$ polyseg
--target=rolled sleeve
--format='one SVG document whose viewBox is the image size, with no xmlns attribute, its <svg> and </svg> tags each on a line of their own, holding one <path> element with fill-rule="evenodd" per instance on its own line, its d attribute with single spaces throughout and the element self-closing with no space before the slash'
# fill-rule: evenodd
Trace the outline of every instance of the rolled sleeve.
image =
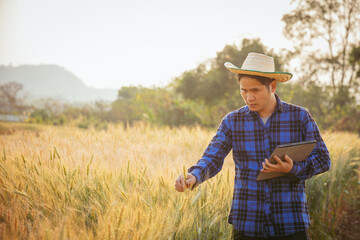
<svg viewBox="0 0 360 240">
<path fill-rule="evenodd" d="M 232 148 L 231 139 L 231 133 L 230 129 L 229 124 L 226 117 L 225 117 L 218 128 L 217 132 L 206 149 L 203 155 L 196 165 L 192 166 L 188 171 L 190 173 L 194 175 L 197 179 L 195 187 L 203 182 L 208 179 L 214 176 L 221 170 L 223 165 L 224 159 L 228 154 Z"/>
<path fill-rule="evenodd" d="M 308 111 L 304 114 L 303 125 L 303 141 L 313 140 L 317 140 L 317 144 L 312 152 L 307 158 L 307 159 L 301 162 L 294 162 L 293 168 L 289 173 L 290 175 L 295 177 L 300 180 L 305 180 L 310 178 L 315 175 L 322 173 L 329 170 L 331 162 L 330 161 L 330 156 L 327 148 L 322 138 L 318 127 Z"/>
</svg>

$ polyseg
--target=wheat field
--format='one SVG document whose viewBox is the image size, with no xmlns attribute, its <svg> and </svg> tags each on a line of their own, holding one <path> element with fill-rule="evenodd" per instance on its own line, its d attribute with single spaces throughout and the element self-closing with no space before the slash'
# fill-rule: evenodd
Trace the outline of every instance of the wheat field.
<svg viewBox="0 0 360 240">
<path fill-rule="evenodd" d="M 233 190 L 234 166 L 230 154 L 225 160 L 223 170 L 215 177 L 202 184 L 193 191 L 188 190 L 184 193 L 179 193 L 174 190 L 174 181 L 183 171 L 184 165 L 187 169 L 199 159 L 216 130 L 197 127 L 185 127 L 179 128 L 159 127 L 142 124 L 131 127 L 109 125 L 107 130 L 81 129 L 70 126 L 63 127 L 0 123 L 0 239 L 230 239 L 232 228 L 227 222 Z M 353 213 L 359 210 L 359 170 L 360 140 L 357 135 L 348 133 L 324 133 L 323 137 L 331 153 L 332 163 L 331 171 L 313 178 L 307 181 L 307 188 L 310 212 L 313 225 L 310 232 L 313 239 L 338 239 L 345 234 L 351 237 L 356 236 L 358 228 L 349 232 L 341 226 L 348 220 L 354 218 Z"/>
</svg>

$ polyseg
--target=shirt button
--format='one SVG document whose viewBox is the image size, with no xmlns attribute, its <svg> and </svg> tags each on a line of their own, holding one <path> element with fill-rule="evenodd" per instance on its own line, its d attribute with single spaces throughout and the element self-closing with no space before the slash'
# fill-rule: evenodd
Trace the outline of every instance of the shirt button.
<svg viewBox="0 0 360 240">
<path fill-rule="evenodd" d="M 267 153 L 269 150 L 269 148 L 266 148 Z"/>
</svg>

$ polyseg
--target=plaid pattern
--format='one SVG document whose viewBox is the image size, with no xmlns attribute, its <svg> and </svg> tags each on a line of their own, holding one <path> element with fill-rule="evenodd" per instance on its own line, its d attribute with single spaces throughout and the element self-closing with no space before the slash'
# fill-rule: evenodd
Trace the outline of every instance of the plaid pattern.
<svg viewBox="0 0 360 240">
<path fill-rule="evenodd" d="M 314 120 L 306 109 L 282 101 L 276 94 L 277 104 L 275 111 L 264 125 L 258 113 L 250 111 L 247 105 L 226 115 L 220 125 L 215 135 L 197 164 L 189 169 L 189 173 L 193 174 L 197 179 L 197 185 L 214 176 L 222 169 L 224 159 L 232 148 L 233 151 L 233 159 L 235 163 L 235 182 L 232 206 L 229 217 L 229 221 L 237 231 L 244 235 L 254 237 L 263 237 L 284 236 L 307 230 L 310 225 L 305 192 L 305 180 L 317 174 L 327 171 L 330 166 L 330 158 L 329 153 Z M 262 168 L 262 162 L 269 157 L 277 145 L 309 140 L 317 139 L 317 146 L 305 161 L 295 163 L 289 175 L 258 182 L 256 178 Z"/>
</svg>

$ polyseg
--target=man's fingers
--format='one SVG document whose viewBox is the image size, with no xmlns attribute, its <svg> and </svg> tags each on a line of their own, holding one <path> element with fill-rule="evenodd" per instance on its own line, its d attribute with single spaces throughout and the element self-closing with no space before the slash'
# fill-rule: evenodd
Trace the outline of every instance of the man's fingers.
<svg viewBox="0 0 360 240">
<path fill-rule="evenodd" d="M 188 174 L 187 176 L 187 180 L 185 181 L 187 189 L 188 188 L 190 188 L 195 184 L 196 180 L 195 176 L 191 175 L 193 174 Z"/>
<path fill-rule="evenodd" d="M 267 172 L 267 171 L 271 169 L 266 163 L 267 159 L 266 158 L 264 163 L 263 161 L 262 164 L 263 169 L 261 171 Z"/>
<path fill-rule="evenodd" d="M 265 163 L 267 167 L 271 168 L 275 168 L 276 166 L 276 164 L 272 164 L 267 160 L 269 159 L 265 159 Z"/>
<path fill-rule="evenodd" d="M 189 173 L 187 174 L 187 178 L 185 181 L 183 174 L 180 175 L 175 182 L 175 189 L 180 192 L 184 192 L 186 188 L 191 188 L 196 182 L 196 177 L 193 175 Z"/>
<path fill-rule="evenodd" d="M 279 165 L 283 164 L 282 160 L 277 156 L 275 154 L 274 158 L 278 164 L 281 164 Z"/>
<path fill-rule="evenodd" d="M 292 170 L 293 164 L 293 160 L 287 155 L 285 155 L 285 162 L 282 161 L 278 156 L 274 156 L 274 158 L 277 163 L 278 164 L 274 164 L 270 163 L 268 159 L 265 159 L 265 162 L 262 163 L 263 169 L 260 171 L 265 172 L 276 172 L 287 173 Z"/>
<path fill-rule="evenodd" d="M 175 183 L 175 189 L 180 192 L 183 192 L 185 189 L 185 183 L 184 176 L 181 174 L 178 178 Z"/>
<path fill-rule="evenodd" d="M 180 179 L 181 178 L 178 178 L 175 183 L 175 189 L 180 192 L 183 192 L 183 190 L 181 186 Z"/>
<path fill-rule="evenodd" d="M 180 184 L 183 189 L 184 190 L 186 186 L 185 184 L 185 180 L 183 175 L 182 174 L 179 176 Z"/>
<path fill-rule="evenodd" d="M 293 160 L 287 155 L 286 154 L 284 158 L 286 162 L 291 163 Z"/>
<path fill-rule="evenodd" d="M 175 185 L 175 187 L 176 191 L 181 192 L 185 191 L 184 190 L 180 185 Z"/>
<path fill-rule="evenodd" d="M 186 187 L 187 188 L 191 188 L 193 184 L 191 180 L 186 180 L 186 185 L 185 183 Z"/>
<path fill-rule="evenodd" d="M 262 171 L 265 172 L 273 172 L 278 170 L 279 166 L 278 164 L 271 164 L 268 159 L 265 159 L 265 162 L 262 163 L 263 169 Z"/>
</svg>

